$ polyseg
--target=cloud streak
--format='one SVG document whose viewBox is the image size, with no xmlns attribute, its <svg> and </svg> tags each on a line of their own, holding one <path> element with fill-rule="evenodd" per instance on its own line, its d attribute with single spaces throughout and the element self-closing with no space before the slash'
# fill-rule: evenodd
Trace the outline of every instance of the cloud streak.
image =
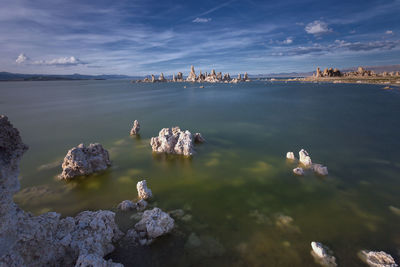
<svg viewBox="0 0 400 267">
<path fill-rule="evenodd" d="M 84 65 L 88 63 L 83 62 L 77 58 L 73 56 L 69 57 L 65 57 L 57 58 L 49 60 L 41 60 L 33 61 L 23 53 L 21 53 L 17 58 L 15 61 L 18 64 L 38 65 L 57 66 L 71 66 Z"/>
<path fill-rule="evenodd" d="M 308 34 L 318 35 L 325 34 L 333 31 L 331 30 L 333 29 L 328 28 L 328 24 L 324 22 L 319 20 L 315 20 L 315 21 L 310 23 L 306 25 L 305 30 Z"/>
</svg>

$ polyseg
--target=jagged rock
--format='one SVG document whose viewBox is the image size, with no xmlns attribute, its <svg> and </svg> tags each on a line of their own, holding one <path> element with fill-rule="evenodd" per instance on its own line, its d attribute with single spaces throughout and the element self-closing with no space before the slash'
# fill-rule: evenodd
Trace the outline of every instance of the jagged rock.
<svg viewBox="0 0 400 267">
<path fill-rule="evenodd" d="M 142 180 L 137 183 L 137 189 L 139 198 L 144 200 L 148 199 L 152 197 L 152 191 L 147 187 L 147 183 L 146 180 Z"/>
<path fill-rule="evenodd" d="M 297 175 L 302 176 L 304 175 L 304 170 L 300 167 L 295 168 L 293 169 L 293 173 Z"/>
<path fill-rule="evenodd" d="M 191 67 L 191 71 L 187 79 L 185 80 L 188 82 L 196 82 L 196 76 L 193 64 Z"/>
<path fill-rule="evenodd" d="M 335 257 L 332 255 L 332 251 L 329 248 L 318 242 L 311 242 L 311 245 L 312 249 L 311 253 L 314 258 L 316 262 L 323 266 L 332 267 L 337 266 Z"/>
<path fill-rule="evenodd" d="M 372 267 L 396 267 L 398 266 L 395 262 L 392 256 L 382 251 L 379 252 L 375 251 L 369 251 L 363 250 L 359 252 L 359 254 L 360 258 L 368 265 Z"/>
<path fill-rule="evenodd" d="M 130 135 L 135 135 L 139 134 L 140 129 L 140 125 L 138 121 L 136 120 L 135 120 L 132 128 L 130 132 Z"/>
<path fill-rule="evenodd" d="M 161 73 L 158 80 L 160 82 L 166 82 L 167 81 L 164 76 L 163 73 Z"/>
<path fill-rule="evenodd" d="M 151 82 L 154 83 L 156 82 L 155 76 L 152 74 L 151 77 Z"/>
<path fill-rule="evenodd" d="M 301 149 L 299 153 L 299 158 L 300 164 L 301 162 L 304 166 L 308 167 L 311 167 L 312 163 L 311 159 L 307 151 L 303 149 Z"/>
<path fill-rule="evenodd" d="M 82 144 L 69 150 L 63 161 L 62 166 L 63 171 L 59 177 L 62 179 L 70 179 L 78 176 L 91 174 L 95 172 L 106 170 L 111 164 L 109 157 L 108 151 L 103 148 L 101 144 L 96 143 L 94 144 L 90 144 L 87 148 Z"/>
<path fill-rule="evenodd" d="M 251 81 L 248 76 L 247 72 L 245 72 L 244 79 L 245 82 L 250 82 Z"/>
<path fill-rule="evenodd" d="M 190 156 L 194 154 L 193 142 L 193 138 L 191 133 L 187 130 L 182 132 L 179 127 L 175 127 L 171 129 L 169 128 L 163 128 L 159 133 L 158 137 L 152 137 L 150 143 L 152 147 L 153 152 L 165 153 L 170 154 L 181 154 L 186 156 Z"/>
<path fill-rule="evenodd" d="M 177 77 L 177 81 L 182 82 L 183 80 L 183 76 L 182 72 L 178 72 Z"/>
<path fill-rule="evenodd" d="M 114 244 L 122 235 L 114 220 L 115 214 L 110 211 L 85 211 L 74 217 L 69 217 L 62 219 L 60 214 L 53 212 L 45 213 L 39 216 L 34 216 L 20 209 L 13 201 L 13 196 L 19 189 L 19 163 L 23 154 L 27 150 L 27 146 L 22 143 L 18 130 L 13 127 L 5 116 L 0 116 L 0 266 L 71 266 L 78 264 L 77 266 L 84 266 L 89 259 L 100 263 L 102 257 L 114 250 Z M 112 262 L 108 262 L 108 266 L 112 266 Z"/>
<path fill-rule="evenodd" d="M 174 221 L 169 215 L 158 208 L 154 208 L 153 210 L 146 210 L 143 214 L 142 218 L 135 226 L 135 230 L 139 232 L 145 232 L 150 239 L 154 239 L 162 235 L 169 233 L 174 227 Z"/>
<path fill-rule="evenodd" d="M 176 78 L 175 74 L 173 74 L 172 81 L 173 82 L 177 82 L 177 78 Z"/>
<path fill-rule="evenodd" d="M 194 136 L 194 142 L 197 143 L 204 143 L 206 140 L 202 137 L 201 133 L 195 133 Z"/>
<path fill-rule="evenodd" d="M 328 175 L 328 171 L 327 167 L 320 164 L 313 164 L 312 167 L 313 171 L 319 175 L 325 176 Z"/>
<path fill-rule="evenodd" d="M 291 160 L 295 160 L 295 157 L 293 152 L 287 152 L 286 157 L 286 158 Z"/>
</svg>

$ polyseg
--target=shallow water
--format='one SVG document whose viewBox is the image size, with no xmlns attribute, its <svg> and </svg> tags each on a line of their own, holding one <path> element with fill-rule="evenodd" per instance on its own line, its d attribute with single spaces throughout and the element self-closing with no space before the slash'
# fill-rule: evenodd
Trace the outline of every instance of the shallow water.
<svg viewBox="0 0 400 267">
<path fill-rule="evenodd" d="M 0 82 L 0 113 L 7 115 L 12 123 L 20 130 L 23 140 L 30 148 L 21 162 L 21 191 L 14 199 L 23 208 L 37 214 L 55 210 L 65 216 L 74 215 L 82 210 L 114 209 L 121 200 L 137 198 L 136 182 L 145 178 L 155 197 L 152 204 L 164 210 L 185 209 L 186 218 L 176 220 L 177 232 L 158 240 L 149 248 L 119 248 L 110 257 L 127 265 L 162 266 L 317 266 L 310 254 L 310 241 L 319 241 L 331 247 L 340 266 L 363 266 L 356 254 L 360 249 L 385 250 L 399 261 L 400 237 L 400 216 L 394 207 L 400 208 L 400 126 L 398 117 L 400 113 L 400 90 L 381 90 L 382 86 L 370 85 L 253 82 L 234 85 L 224 84 L 206 84 L 201 90 L 198 84 L 172 83 L 164 84 L 132 84 L 127 81 L 53 81 L 47 82 Z M 114 165 L 107 171 L 71 182 L 58 181 L 56 177 L 61 171 L 60 163 L 68 150 L 79 143 L 100 142 L 109 152 Z M 159 129 L 176 125 L 194 132 L 201 132 L 208 142 L 196 147 L 197 154 L 191 159 L 175 156 L 153 155 L 149 143 L 150 137 L 158 135 Z M 296 155 L 304 147 L 311 155 L 313 162 L 327 165 L 330 173 L 326 178 L 310 174 L 300 178 L 292 174 L 292 169 L 298 165 L 285 159 L 286 151 L 294 151 Z M 129 132 L 135 118 L 141 122 L 141 137 L 130 137 Z M 126 217 L 120 224 L 133 224 Z"/>
</svg>

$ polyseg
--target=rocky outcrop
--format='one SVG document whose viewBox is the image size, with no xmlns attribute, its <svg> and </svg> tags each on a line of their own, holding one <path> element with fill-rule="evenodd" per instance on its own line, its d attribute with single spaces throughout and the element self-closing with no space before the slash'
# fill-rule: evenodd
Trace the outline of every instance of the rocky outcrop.
<svg viewBox="0 0 400 267">
<path fill-rule="evenodd" d="M 311 242 L 311 245 L 312 249 L 311 253 L 317 263 L 323 266 L 329 267 L 333 267 L 337 266 L 335 257 L 332 255 L 332 251 L 329 248 L 318 242 Z"/>
<path fill-rule="evenodd" d="M 63 171 L 59 177 L 61 179 L 71 179 L 77 176 L 88 175 L 97 172 L 105 170 L 111 165 L 111 160 L 110 162 L 108 151 L 103 148 L 101 144 L 96 143 L 94 144 L 90 144 L 87 148 L 82 144 L 69 150 L 63 161 L 62 166 Z"/>
<path fill-rule="evenodd" d="M 113 243 L 119 239 L 122 234 L 115 223 L 113 211 L 82 212 L 75 217 L 68 217 L 61 220 L 61 215 L 54 212 L 49 212 L 38 216 L 34 216 L 20 209 L 13 201 L 13 196 L 19 189 L 19 163 L 27 147 L 22 142 L 18 130 L 13 127 L 5 116 L 0 116 L 0 266 L 8 266 L 12 267 L 23 266 L 89 266 L 89 262 L 100 263 L 94 266 L 121 266 L 121 265 L 105 261 L 103 257 L 114 249 Z"/>
<path fill-rule="evenodd" d="M 189 75 L 186 80 L 188 82 L 196 82 L 196 76 L 193 64 L 191 67 L 191 71 Z"/>
<path fill-rule="evenodd" d="M 369 251 L 363 250 L 359 252 L 359 254 L 360 258 L 368 265 L 372 267 L 396 267 L 398 266 L 395 262 L 392 256 L 382 251 L 379 252 L 375 251 Z"/>
<path fill-rule="evenodd" d="M 158 208 L 154 208 L 153 210 L 146 210 L 143 214 L 142 218 L 135 226 L 136 231 L 145 231 L 147 236 L 151 239 L 154 239 L 165 234 L 169 233 L 174 227 L 174 221 L 169 215 Z"/>
<path fill-rule="evenodd" d="M 299 167 L 293 169 L 293 173 L 297 175 L 302 176 L 304 175 L 304 171 L 303 168 Z"/>
<path fill-rule="evenodd" d="M 327 167 L 320 164 L 313 164 L 312 167 L 312 169 L 315 173 L 319 175 L 324 176 L 328 175 L 328 171 Z"/>
<path fill-rule="evenodd" d="M 342 73 L 336 67 L 335 69 L 331 68 L 327 68 L 322 72 L 319 67 L 317 67 L 316 72 L 316 73 L 312 75 L 317 78 L 324 77 L 341 77 L 342 75 Z"/>
<path fill-rule="evenodd" d="M 138 195 L 139 199 L 146 200 L 151 198 L 152 196 L 152 191 L 147 187 L 147 183 L 146 180 L 142 180 L 137 183 L 137 187 Z"/>
<path fill-rule="evenodd" d="M 167 80 L 165 78 L 163 73 L 161 73 L 158 80 L 160 82 L 166 82 Z"/>
<path fill-rule="evenodd" d="M 130 132 L 130 135 L 138 135 L 140 130 L 140 125 L 138 121 L 136 120 L 135 120 L 132 128 Z"/>
<path fill-rule="evenodd" d="M 324 176 L 328 175 L 328 171 L 327 167 L 320 164 L 313 164 L 311 158 L 309 154 L 306 150 L 302 149 L 299 152 L 299 160 L 300 166 L 294 169 L 293 168 L 293 173 L 297 174 L 298 175 L 304 175 L 306 171 L 311 170 L 316 173 L 315 174 L 319 175 Z M 290 160 L 295 161 L 296 159 L 293 152 L 287 152 L 286 157 L 286 158 Z M 305 167 L 305 170 L 302 168 L 301 167 Z"/>
<path fill-rule="evenodd" d="M 203 143 L 207 141 L 202 137 L 201 133 L 195 133 L 194 136 L 194 142 L 197 143 Z"/>
<path fill-rule="evenodd" d="M 143 211 L 147 206 L 148 205 L 146 201 L 142 199 L 141 199 L 137 202 L 136 203 L 130 200 L 125 200 L 118 204 L 117 208 L 122 211 L 132 211 L 134 210 L 139 211 Z"/>
<path fill-rule="evenodd" d="M 296 159 L 293 152 L 287 152 L 286 157 L 287 159 L 294 160 Z"/>
<path fill-rule="evenodd" d="M 153 152 L 172 154 L 179 154 L 187 156 L 191 156 L 195 153 L 194 148 L 194 139 L 191 133 L 187 130 L 183 132 L 178 126 L 173 128 L 163 128 L 159 133 L 158 137 L 152 137 L 150 143 L 152 147 Z"/>
<path fill-rule="evenodd" d="M 310 157 L 307 151 L 303 149 L 301 149 L 299 153 L 299 159 L 300 163 L 304 165 L 306 167 L 310 167 L 312 166 L 312 162 Z"/>
</svg>

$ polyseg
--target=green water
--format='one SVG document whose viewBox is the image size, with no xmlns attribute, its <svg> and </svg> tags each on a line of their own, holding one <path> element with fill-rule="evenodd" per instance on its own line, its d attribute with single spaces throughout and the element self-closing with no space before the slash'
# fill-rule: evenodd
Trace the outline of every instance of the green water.
<svg viewBox="0 0 400 267">
<path fill-rule="evenodd" d="M 400 123 L 400 90 L 381 90 L 382 86 L 368 85 L 251 82 L 236 85 L 222 84 L 207 84 L 201 90 L 198 84 L 170 83 L 166 84 L 132 84 L 127 81 L 59 81 L 55 82 L 0 82 L 0 113 L 5 114 L 20 131 L 24 142 L 30 146 L 21 163 L 21 192 L 14 197 L 22 208 L 38 214 L 51 210 L 70 216 L 84 210 L 114 209 L 121 200 L 137 198 L 136 182 L 145 178 L 155 197 L 151 204 L 167 211 L 184 208 L 186 220 L 176 220 L 176 233 L 157 240 L 150 248 L 119 248 L 109 257 L 130 266 L 316 266 L 310 253 L 310 241 L 319 241 L 331 247 L 340 266 L 364 266 L 356 254 L 360 249 L 383 250 L 389 253 L 398 261 L 400 245 L 400 215 L 391 206 L 400 208 Z M 60 181 L 55 177 L 62 171 L 59 163 L 71 147 L 97 141 L 109 150 L 113 166 L 105 172 L 70 182 Z M 160 128 L 177 126 L 194 132 L 201 132 L 208 142 L 196 147 L 197 154 L 191 159 L 173 156 L 153 155 L 149 143 L 150 137 L 158 135 Z M 329 174 L 326 178 L 310 174 L 303 177 L 294 176 L 291 171 L 297 164 L 286 161 L 286 151 L 294 151 L 297 157 L 301 147 L 309 152 L 313 161 L 328 166 Z M 135 118 L 141 122 L 141 137 L 129 137 L 129 131 Z M 198 237 L 200 245 L 191 246 L 187 240 L 190 235 Z M 283 225 L 278 219 L 289 215 L 294 221 Z M 123 224 L 129 224 L 129 219 L 125 218 Z"/>
</svg>

